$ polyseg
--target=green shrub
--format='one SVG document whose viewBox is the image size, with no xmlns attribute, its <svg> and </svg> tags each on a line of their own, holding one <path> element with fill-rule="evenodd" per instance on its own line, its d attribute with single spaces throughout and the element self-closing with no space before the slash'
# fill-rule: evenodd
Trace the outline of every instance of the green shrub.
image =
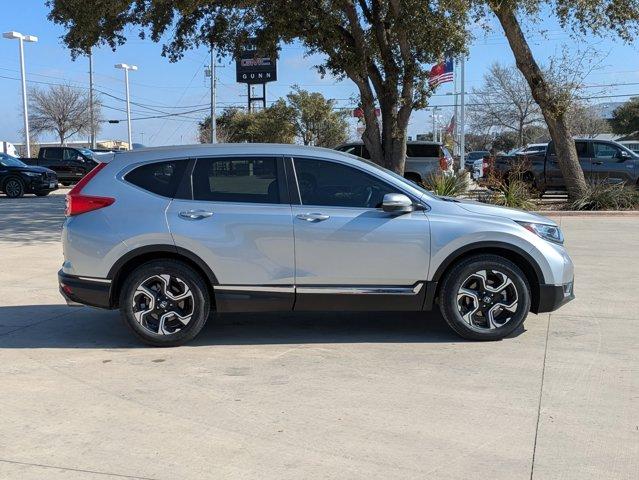
<svg viewBox="0 0 639 480">
<path fill-rule="evenodd" d="M 532 194 L 529 185 L 525 182 L 521 180 L 512 180 L 500 183 L 494 187 L 494 191 L 483 199 L 486 203 L 490 203 L 502 206 L 527 210 L 533 209 L 535 205 L 532 199 Z"/>
<path fill-rule="evenodd" d="M 627 186 L 623 183 L 612 184 L 608 183 L 596 183 L 588 186 L 586 193 L 581 197 L 576 199 L 571 203 L 570 207 L 575 210 L 629 210 L 639 208 L 639 193 L 635 188 Z"/>
<path fill-rule="evenodd" d="M 466 194 L 469 190 L 470 184 L 468 172 L 444 173 L 431 174 L 424 183 L 426 188 L 435 194 L 441 196 L 454 197 Z"/>
</svg>

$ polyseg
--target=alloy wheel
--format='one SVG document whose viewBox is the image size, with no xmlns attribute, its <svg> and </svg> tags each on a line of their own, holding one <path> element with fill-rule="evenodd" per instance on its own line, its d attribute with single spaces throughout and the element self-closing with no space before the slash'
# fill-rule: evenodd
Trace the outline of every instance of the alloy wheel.
<svg viewBox="0 0 639 480">
<path fill-rule="evenodd" d="M 165 274 L 152 276 L 141 282 L 133 294 L 133 312 L 135 320 L 144 328 L 153 334 L 162 335 L 169 335 L 179 332 L 189 323 L 194 313 L 195 303 L 193 293 L 184 281 L 176 276 Z"/>
<path fill-rule="evenodd" d="M 511 278 L 501 271 L 488 269 L 478 271 L 470 275 L 462 282 L 457 294 L 457 308 L 464 321 L 472 327 L 483 329 L 493 329 L 503 327 L 512 319 L 517 310 L 518 304 L 518 292 Z"/>
<path fill-rule="evenodd" d="M 10 180 L 6 183 L 5 188 L 5 192 L 7 196 L 12 197 L 16 197 L 20 195 L 22 191 L 22 187 L 18 180 Z"/>
</svg>

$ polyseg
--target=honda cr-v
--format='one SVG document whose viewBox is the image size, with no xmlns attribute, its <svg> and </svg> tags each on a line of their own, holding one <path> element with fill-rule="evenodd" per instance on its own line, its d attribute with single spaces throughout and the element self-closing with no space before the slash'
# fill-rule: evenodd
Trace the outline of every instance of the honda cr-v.
<svg viewBox="0 0 639 480">
<path fill-rule="evenodd" d="M 68 302 L 121 310 L 125 322 L 138 337 L 151 345 L 166 346 L 182 344 L 199 334 L 211 312 L 300 311 L 428 311 L 438 306 L 450 327 L 466 339 L 493 340 L 505 337 L 520 326 L 528 314 L 552 311 L 573 298 L 573 265 L 565 249 L 560 228 L 549 219 L 520 211 L 436 196 L 399 176 L 361 158 L 333 150 L 287 145 L 238 144 L 156 148 L 111 154 L 69 193 L 63 236 L 64 262 L 59 275 L 60 291 Z"/>
</svg>

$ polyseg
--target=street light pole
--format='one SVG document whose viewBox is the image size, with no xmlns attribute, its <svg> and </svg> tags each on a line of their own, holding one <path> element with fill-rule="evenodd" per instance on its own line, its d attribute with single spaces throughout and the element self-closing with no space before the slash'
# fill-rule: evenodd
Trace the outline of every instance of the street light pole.
<svg viewBox="0 0 639 480">
<path fill-rule="evenodd" d="M 129 85 L 128 74 L 129 70 L 133 71 L 137 71 L 138 67 L 135 65 L 122 64 L 116 64 L 115 68 L 124 70 L 125 74 L 126 105 L 127 119 L 128 138 L 129 150 L 133 149 L 132 148 L 132 134 L 131 125 L 130 102 L 130 98 Z"/>
<path fill-rule="evenodd" d="M 3 37 L 9 39 L 19 39 L 19 51 L 21 72 L 22 94 L 23 106 L 24 128 L 26 152 L 27 157 L 31 157 L 30 141 L 28 115 L 26 80 L 25 66 L 24 59 L 24 50 L 23 43 L 24 41 L 34 43 L 38 41 L 38 37 L 31 35 L 24 35 L 18 32 L 12 31 L 3 33 Z"/>
</svg>

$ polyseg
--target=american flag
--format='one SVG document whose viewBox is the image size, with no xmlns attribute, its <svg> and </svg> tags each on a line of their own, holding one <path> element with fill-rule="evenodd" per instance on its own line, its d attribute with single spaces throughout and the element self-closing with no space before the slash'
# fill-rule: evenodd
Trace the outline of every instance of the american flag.
<svg viewBox="0 0 639 480">
<path fill-rule="evenodd" d="M 429 86 L 433 89 L 443 83 L 452 82 L 454 77 L 453 68 L 453 60 L 449 58 L 444 60 L 444 61 L 433 66 L 429 74 Z"/>
</svg>

